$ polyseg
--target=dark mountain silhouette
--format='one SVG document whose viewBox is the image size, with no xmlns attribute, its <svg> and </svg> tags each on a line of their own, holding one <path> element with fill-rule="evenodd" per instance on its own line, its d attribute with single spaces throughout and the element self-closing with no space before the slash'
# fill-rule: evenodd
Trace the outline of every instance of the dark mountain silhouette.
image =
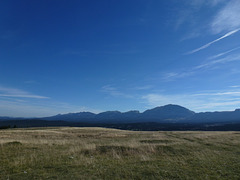
<svg viewBox="0 0 240 180">
<path fill-rule="evenodd" d="M 136 119 L 140 117 L 141 113 L 140 112 L 136 110 L 131 110 L 133 111 L 130 111 L 122 113 L 122 117 L 125 119 L 129 119 L 127 118 L 132 119 Z"/>
<path fill-rule="evenodd" d="M 110 120 L 121 119 L 122 117 L 122 113 L 119 111 L 105 111 L 107 112 L 103 112 L 96 115 L 95 118 L 99 120 Z"/>
<path fill-rule="evenodd" d="M 147 110 L 142 113 L 142 117 L 143 119 L 160 120 L 176 120 L 185 119 L 189 117 L 191 117 L 195 114 L 194 112 L 187 109 L 181 106 L 177 105 L 170 105 L 172 104 L 164 106 L 154 108 L 154 109 Z"/>
<path fill-rule="evenodd" d="M 55 121 L 68 122 L 72 125 L 73 123 L 92 124 L 119 124 L 142 123 L 185 123 L 189 124 L 210 123 L 216 124 L 221 123 L 240 123 L 240 109 L 236 109 L 235 111 L 209 112 L 196 113 L 184 107 L 177 105 L 169 104 L 169 105 L 157 107 L 152 109 L 147 110 L 141 113 L 138 111 L 130 111 L 126 112 L 114 111 L 108 111 L 96 114 L 89 112 L 84 112 L 63 114 L 59 114 L 55 116 L 40 118 L 35 118 L 35 120 L 51 121 Z M 20 120 L 19 118 L 0 117 L 1 122 L 5 121 L 14 120 Z M 31 118 L 24 118 L 22 120 L 28 120 Z"/>
<path fill-rule="evenodd" d="M 124 123 L 145 122 L 176 122 L 182 120 L 184 120 L 194 115 L 195 113 L 183 107 L 182 106 L 169 104 L 169 105 L 153 108 L 154 109 L 147 110 L 142 113 L 138 111 L 134 110 L 134 111 L 123 112 L 123 113 L 119 111 L 108 111 L 97 114 L 92 113 L 88 112 L 72 113 L 54 116 L 50 117 L 42 118 L 44 120 L 57 120 L 68 121 L 85 122 L 112 123 L 120 123 L 118 122 Z"/>
<path fill-rule="evenodd" d="M 0 116 L 0 120 L 7 120 L 12 118 L 10 117 L 4 116 Z"/>
<path fill-rule="evenodd" d="M 7 120 L 20 120 L 21 119 L 22 120 L 27 118 L 17 117 L 10 117 L 4 116 L 0 116 L 0 121 Z"/>
<path fill-rule="evenodd" d="M 231 111 L 215 112 L 203 112 L 194 114 L 194 116 L 187 118 L 186 121 L 191 122 L 200 122 L 204 123 L 209 122 L 209 123 L 214 122 L 240 122 L 240 109 L 236 109 L 235 111 Z"/>
<path fill-rule="evenodd" d="M 196 113 L 184 107 L 177 105 L 170 104 L 168 105 L 162 106 L 147 110 L 142 113 L 136 110 L 132 111 L 125 112 L 115 111 L 108 111 L 96 114 L 89 112 L 72 113 L 53 116 L 52 117 L 40 118 L 43 120 L 55 120 L 80 122 L 93 123 L 138 123 L 146 122 L 169 123 L 203 123 L 226 122 L 240 122 L 240 109 L 236 109 L 235 111 L 209 112 Z"/>
</svg>

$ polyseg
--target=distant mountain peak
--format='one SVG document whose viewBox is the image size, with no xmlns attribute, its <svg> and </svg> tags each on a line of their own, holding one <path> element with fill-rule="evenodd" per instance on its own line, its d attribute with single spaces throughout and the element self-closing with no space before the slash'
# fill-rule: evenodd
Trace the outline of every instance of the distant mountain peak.
<svg viewBox="0 0 240 180">
<path fill-rule="evenodd" d="M 165 109 L 170 108 L 168 109 L 173 108 L 177 108 L 190 110 L 182 106 L 175 104 L 167 104 L 167 105 L 155 107 L 158 108 L 163 108 Z"/>
<path fill-rule="evenodd" d="M 184 107 L 177 105 L 172 104 L 168 104 L 168 105 L 156 107 L 157 108 L 150 109 L 143 112 L 143 114 L 145 118 L 162 119 L 176 119 L 189 117 L 194 115 L 196 113 Z"/>
<path fill-rule="evenodd" d="M 131 110 L 129 111 L 123 113 L 141 113 L 137 110 Z"/>
</svg>

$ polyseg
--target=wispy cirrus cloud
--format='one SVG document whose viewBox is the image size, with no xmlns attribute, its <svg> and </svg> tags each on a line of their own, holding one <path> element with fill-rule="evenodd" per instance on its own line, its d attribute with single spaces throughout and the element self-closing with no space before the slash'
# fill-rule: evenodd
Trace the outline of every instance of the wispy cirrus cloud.
<svg viewBox="0 0 240 180">
<path fill-rule="evenodd" d="M 198 48 L 193 50 L 186 53 L 187 55 L 196 53 L 197 52 L 207 48 L 213 44 L 219 41 L 232 35 L 236 33 L 240 30 L 240 28 L 233 30 L 227 33 L 219 38 L 212 41 Z"/>
<path fill-rule="evenodd" d="M 201 9 L 212 8 L 216 6 L 224 3 L 228 1 L 226 0 L 190 0 L 192 1 L 187 0 L 180 2 L 183 3 L 185 8 L 183 9 L 179 9 L 177 13 L 175 14 L 177 15 L 175 27 L 176 28 L 178 29 L 180 26 L 186 23 L 192 25 L 197 23 L 199 19 L 197 18 L 196 13 L 198 13 Z M 190 36 L 188 36 L 185 37 L 189 37 L 191 36 L 194 37 L 198 36 L 201 32 L 199 30 L 198 32 L 192 33 L 190 33 Z M 185 39 L 184 37 L 183 39 Z M 187 39 L 189 38 L 185 38 Z"/>
<path fill-rule="evenodd" d="M 101 90 L 103 92 L 115 97 L 120 97 L 129 98 L 133 98 L 133 96 L 119 91 L 119 90 L 111 85 L 106 85 L 102 87 Z"/>
<path fill-rule="evenodd" d="M 193 21 L 195 25 L 196 26 L 190 28 L 193 32 L 188 33 L 183 39 L 188 39 L 193 37 L 197 37 L 201 35 L 205 32 L 209 35 L 209 33 L 212 34 L 221 34 L 222 36 L 214 40 L 188 52 L 184 55 L 188 55 L 196 53 L 209 47 L 217 42 L 235 34 L 236 33 L 240 30 L 240 23 L 239 19 L 240 15 L 240 4 L 238 0 L 214 0 L 210 1 L 204 0 L 194 0 L 190 2 L 187 2 L 193 7 L 195 13 L 201 9 L 206 8 L 211 8 L 213 13 L 212 16 L 214 18 L 208 18 L 211 20 L 207 20 L 203 25 L 199 26 L 200 22 Z M 188 21 L 191 21 L 192 17 L 193 16 L 187 16 Z M 210 29 L 210 31 L 205 31 L 206 29 Z M 193 11 L 192 14 L 194 14 Z M 198 27 L 196 27 L 197 24 Z"/>
<path fill-rule="evenodd" d="M 240 88 L 240 85 L 232 85 L 234 86 L 230 86 L 230 88 Z"/>
<path fill-rule="evenodd" d="M 67 103 L 54 101 L 52 100 L 50 101 L 49 99 L 42 101 L 36 101 L 38 100 L 30 101 L 19 101 L 18 99 L 6 98 L 0 98 L 0 116 L 22 117 L 43 117 L 55 115 L 61 113 L 79 112 L 84 111 L 90 111 L 96 113 L 102 112 L 99 110 L 93 109 L 83 106 L 78 106 Z"/>
<path fill-rule="evenodd" d="M 232 49 L 218 54 L 210 57 L 207 59 L 215 59 L 228 54 L 239 49 L 240 49 L 240 46 Z"/>
<path fill-rule="evenodd" d="M 41 117 L 55 115 L 61 113 L 77 112 L 81 111 L 85 111 L 100 112 L 100 110 L 92 109 L 89 108 L 84 106 L 73 105 L 66 102 L 59 102 L 51 99 L 51 98 L 44 96 L 36 95 L 26 91 L 19 89 L 15 88 L 11 88 L 3 86 L 0 86 L 0 116 L 4 116 L 25 117 Z"/>
<path fill-rule="evenodd" d="M 27 98 L 42 99 L 48 99 L 49 97 L 38 95 L 33 94 L 22 90 L 16 88 L 12 88 L 0 86 L 0 97 L 10 97 L 23 98 Z"/>
<path fill-rule="evenodd" d="M 176 72 L 172 72 L 164 73 L 162 76 L 162 80 L 167 81 L 172 81 L 181 78 L 183 78 L 191 76 L 197 73 L 202 73 L 202 70 L 208 70 L 212 68 L 220 67 L 221 64 L 225 64 L 230 63 L 237 61 L 240 61 L 240 55 L 239 53 L 231 54 L 221 58 L 217 58 L 225 55 L 233 51 L 234 50 L 240 49 L 240 47 L 229 51 L 213 56 L 209 57 L 207 62 L 200 64 L 191 68 L 187 69 L 183 71 Z M 209 58 L 210 59 L 212 60 L 209 61 Z"/>
<path fill-rule="evenodd" d="M 240 91 L 227 91 L 225 92 L 221 92 L 209 93 L 205 93 L 193 94 L 193 96 L 224 96 L 224 95 L 239 96 L 240 95 Z"/>
<path fill-rule="evenodd" d="M 181 105 L 197 112 L 209 111 L 232 110 L 239 108 L 240 104 L 240 90 L 235 90 L 237 91 L 211 91 L 202 93 L 190 94 L 159 94 L 153 93 L 147 94 L 142 96 L 143 103 L 147 103 L 148 107 L 153 107 L 160 106 L 168 104 L 176 104 Z"/>
<path fill-rule="evenodd" d="M 218 59 L 202 64 L 195 67 L 194 68 L 194 69 L 198 69 L 207 68 L 212 66 L 216 66 L 217 64 L 221 64 L 228 63 L 234 61 L 240 61 L 240 54 L 233 54 L 235 55 L 230 55 L 223 58 Z"/>
<path fill-rule="evenodd" d="M 24 98 L 28 98 L 43 99 L 47 99 L 50 97 L 41 96 L 37 95 L 23 94 L 0 94 L 0 97 L 11 97 Z"/>
<path fill-rule="evenodd" d="M 239 19 L 240 15 L 240 5 L 239 0 L 229 0 L 227 4 L 216 14 L 211 23 L 211 28 L 212 32 L 216 34 L 219 33 L 228 31 L 232 31 L 236 29 L 240 28 L 240 23 Z"/>
<path fill-rule="evenodd" d="M 163 74 L 161 79 L 164 81 L 172 81 L 180 78 L 184 78 L 192 75 L 197 72 L 192 69 L 190 69 L 188 70 L 177 72 L 171 72 L 165 73 Z"/>
</svg>

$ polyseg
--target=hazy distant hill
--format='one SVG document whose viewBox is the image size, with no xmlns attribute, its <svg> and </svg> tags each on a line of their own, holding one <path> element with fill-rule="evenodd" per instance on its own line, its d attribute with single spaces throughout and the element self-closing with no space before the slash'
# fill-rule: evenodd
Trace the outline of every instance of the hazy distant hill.
<svg viewBox="0 0 240 180">
<path fill-rule="evenodd" d="M 0 116 L 0 121 L 5 120 L 22 120 L 27 118 L 17 117 L 10 117 L 4 116 Z"/>
<path fill-rule="evenodd" d="M 214 112 L 205 112 L 197 113 L 193 116 L 186 119 L 189 122 L 211 122 L 209 123 L 214 122 L 240 122 L 240 110 L 238 109 L 234 110 L 236 111 L 232 111 Z"/>
<path fill-rule="evenodd" d="M 0 120 L 5 120 L 12 119 L 10 117 L 2 116 L 0 116 Z"/>
<path fill-rule="evenodd" d="M 61 114 L 57 114 L 59 115 L 49 117 L 41 118 L 43 120 L 56 120 L 71 121 L 87 121 L 95 118 L 96 114 L 89 112 L 78 112 L 80 113 L 75 113 Z"/>
</svg>

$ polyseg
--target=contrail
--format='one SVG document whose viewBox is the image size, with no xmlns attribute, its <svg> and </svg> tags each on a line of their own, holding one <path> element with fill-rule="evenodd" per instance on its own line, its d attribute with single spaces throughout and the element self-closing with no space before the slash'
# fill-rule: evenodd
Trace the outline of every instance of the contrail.
<svg viewBox="0 0 240 180">
<path fill-rule="evenodd" d="M 199 48 L 193 50 L 185 54 L 192 54 L 204 49 L 217 42 L 223 39 L 232 35 L 236 33 L 240 30 L 240 28 L 239 28 L 235 30 L 234 30 L 230 32 L 229 32 L 221 37 L 215 40 L 204 45 Z"/>
</svg>

